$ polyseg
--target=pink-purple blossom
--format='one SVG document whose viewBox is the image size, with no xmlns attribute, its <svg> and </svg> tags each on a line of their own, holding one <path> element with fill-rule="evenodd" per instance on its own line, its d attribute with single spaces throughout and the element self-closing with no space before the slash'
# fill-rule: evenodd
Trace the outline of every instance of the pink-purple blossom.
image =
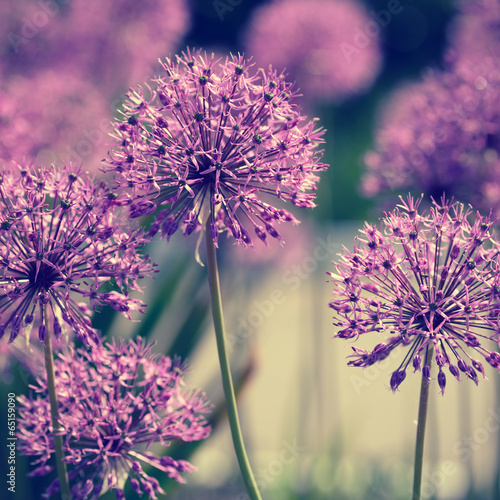
<svg viewBox="0 0 500 500">
<path fill-rule="evenodd" d="M 306 100 L 340 100 L 353 94 L 357 94 L 367 90 L 373 82 L 381 67 L 382 58 L 380 47 L 379 32 L 380 28 L 376 21 L 370 17 L 361 3 L 351 0 L 314 0 L 306 2 L 299 0 L 274 0 L 256 9 L 246 33 L 244 42 L 247 54 L 252 55 L 259 65 L 265 67 L 270 64 L 277 69 L 286 71 L 297 83 Z M 377 28 L 375 33 L 372 24 Z"/>
<path fill-rule="evenodd" d="M 366 172 L 362 180 L 362 192 L 369 197 L 380 196 L 396 197 L 394 193 L 409 191 L 417 195 L 421 193 L 437 198 L 444 194 L 469 203 L 486 212 L 500 209 L 499 169 L 500 123 L 500 97 L 498 77 L 487 80 L 483 75 L 471 81 L 456 73 L 449 71 L 435 71 L 427 74 L 421 81 L 405 85 L 391 95 L 385 104 L 375 139 L 375 148 L 364 156 Z"/>
<path fill-rule="evenodd" d="M 158 57 L 175 49 L 190 26 L 190 12 L 187 0 L 115 0 L 109 3 L 97 0 L 45 1 L 34 2 L 30 0 L 3 0 L 0 9 L 0 53 L 10 74 L 18 73 L 32 75 L 40 70 L 71 71 L 75 76 L 96 84 L 100 91 L 109 98 L 114 98 L 117 94 L 138 83 L 151 73 Z"/>
<path fill-rule="evenodd" d="M 113 342 L 96 346 L 90 352 L 82 348 L 61 353 L 55 361 L 59 407 L 59 419 L 73 500 L 95 500 L 107 490 L 113 490 L 117 499 L 125 499 L 124 489 L 127 479 L 135 492 L 153 499 L 164 492 L 156 478 L 149 476 L 143 466 L 155 468 L 178 482 L 186 482 L 180 473 L 191 472 L 196 469 L 184 460 L 175 460 L 167 455 L 161 456 L 157 447 L 150 447 L 156 443 L 166 447 L 174 440 L 195 441 L 207 438 L 211 430 L 204 416 L 210 408 L 203 393 L 185 389 L 183 377 L 187 368 L 180 360 L 153 353 L 152 346 L 139 339 Z M 18 449 L 31 458 L 36 467 L 29 475 L 36 476 L 49 474 L 55 469 L 50 460 L 54 454 L 51 417 L 46 381 L 39 377 L 29 396 L 19 396 Z M 58 493 L 60 484 L 57 478 L 49 487 L 44 496 L 49 497 Z"/>
<path fill-rule="evenodd" d="M 0 161 L 9 162 L 13 161 L 20 162 L 25 158 L 37 158 L 38 163 L 62 162 L 67 159 L 78 162 L 85 161 L 94 174 L 98 173 L 99 162 L 106 151 L 107 135 L 111 128 L 110 123 L 112 116 L 110 108 L 99 91 L 72 71 L 64 70 L 42 70 L 31 76 L 9 75 L 4 67 L 4 72 L 0 69 L 2 80 L 0 84 L 0 131 L 2 138 L 0 142 Z"/>
<path fill-rule="evenodd" d="M 115 144 L 108 161 L 109 169 L 117 174 L 117 183 L 126 191 L 132 217 L 154 213 L 157 208 L 161 210 L 151 228 L 150 236 L 160 231 L 163 236 L 169 238 L 180 228 L 185 236 L 190 234 L 208 221 L 210 233 L 216 245 L 220 231 L 229 231 L 238 243 L 252 245 L 249 228 L 265 243 L 267 235 L 280 239 L 275 223 L 285 221 L 298 222 L 291 213 L 270 204 L 273 196 L 301 208 L 312 207 L 319 172 L 327 168 L 320 160 L 322 152 L 317 149 L 324 131 L 318 127 L 315 120 L 307 120 L 293 102 L 294 93 L 292 84 L 286 82 L 284 75 L 274 70 L 256 71 L 253 64 L 239 55 L 220 60 L 199 51 L 188 51 L 173 59 L 167 59 L 163 64 L 165 74 L 154 81 L 152 87 L 139 88 L 129 94 L 122 120 L 116 123 Z"/>
<path fill-rule="evenodd" d="M 498 69 L 500 61 L 500 8 L 497 0 L 482 0 L 475 2 L 462 2 L 463 15 L 458 16 L 452 25 L 450 44 L 445 51 L 445 70 L 428 71 L 419 81 L 404 85 L 391 94 L 382 107 L 374 147 L 364 157 L 366 172 L 362 180 L 361 192 L 368 197 L 379 196 L 393 198 L 403 190 L 438 198 L 444 193 L 487 213 L 492 209 L 496 214 L 500 213 L 500 77 Z"/>
<path fill-rule="evenodd" d="M 477 80 L 486 79 L 489 83 L 493 77 L 493 84 L 498 84 L 498 65 L 500 61 L 500 3 L 496 0 L 473 0 L 460 2 L 461 14 L 455 17 L 449 29 L 449 45 L 445 54 L 446 63 L 450 69 L 472 83 Z"/>
<path fill-rule="evenodd" d="M 438 385 L 444 394 L 446 383 L 446 370 L 459 381 L 462 375 L 477 384 L 479 378 L 486 376 L 480 356 L 495 369 L 500 370 L 500 355 L 497 350 L 500 327 L 500 245 L 491 229 L 494 219 L 490 216 L 483 216 L 457 202 L 442 200 L 423 213 L 418 212 L 421 199 L 415 200 L 410 196 L 393 211 L 385 214 L 379 225 L 366 223 L 352 250 L 344 248 L 331 275 L 334 284 L 333 299 L 329 306 L 335 311 L 336 337 L 356 341 L 360 337 L 368 334 L 376 345 L 371 351 L 354 346 L 349 366 L 367 367 L 385 359 L 398 347 L 405 351 L 403 359 L 391 376 L 390 387 L 394 392 L 404 380 L 408 370 L 422 371 L 424 376 L 430 378 L 431 355 L 436 360 Z"/>
<path fill-rule="evenodd" d="M 147 240 L 139 228 L 131 226 L 127 215 L 115 205 L 116 195 L 103 184 L 94 183 L 80 168 L 67 164 L 64 168 L 21 165 L 5 169 L 0 175 L 0 338 L 8 332 L 11 343 L 22 331 L 28 338 L 33 327 L 37 330 L 40 341 L 44 342 L 48 327 L 57 338 L 69 327 L 84 342 L 97 339 L 97 333 L 92 327 L 90 319 L 93 309 L 108 304 L 130 318 L 130 311 L 143 311 L 145 304 L 129 295 L 131 291 L 139 289 L 138 280 L 155 272 L 155 268 L 147 256 L 140 254 L 139 249 Z"/>
</svg>

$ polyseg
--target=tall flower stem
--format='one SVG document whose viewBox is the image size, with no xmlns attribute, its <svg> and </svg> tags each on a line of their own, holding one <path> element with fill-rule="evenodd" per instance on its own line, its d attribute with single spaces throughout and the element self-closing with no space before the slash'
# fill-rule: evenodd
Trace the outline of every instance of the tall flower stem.
<svg viewBox="0 0 500 500">
<path fill-rule="evenodd" d="M 225 332 L 217 262 L 216 251 L 207 223 L 206 231 L 207 263 L 209 278 L 209 283 L 212 305 L 212 311 L 216 337 L 218 353 L 220 365 L 227 412 L 234 446 L 241 472 L 248 492 L 252 500 L 261 500 L 261 496 L 246 453 L 240 426 L 233 384 L 226 347 Z"/>
<path fill-rule="evenodd" d="M 429 379 L 422 369 L 422 377 L 420 395 L 418 419 L 416 441 L 414 467 L 413 500 L 420 500 L 421 496 L 421 486 L 423 462 L 424 442 L 429 399 L 430 371 L 429 372 Z M 433 352 L 433 348 L 431 347 L 427 350 L 426 363 L 431 369 Z"/>
<path fill-rule="evenodd" d="M 45 312 L 45 321 L 46 335 L 44 347 L 45 362 L 47 377 L 47 384 L 49 395 L 53 433 L 53 437 L 56 459 L 56 463 L 60 486 L 61 496 L 62 500 L 71 500 L 71 495 L 66 465 L 63 459 L 64 455 L 63 450 L 63 441 L 62 436 L 56 434 L 60 427 L 58 409 L 58 404 L 54 364 L 51 337 L 48 320 L 48 314 Z"/>
</svg>

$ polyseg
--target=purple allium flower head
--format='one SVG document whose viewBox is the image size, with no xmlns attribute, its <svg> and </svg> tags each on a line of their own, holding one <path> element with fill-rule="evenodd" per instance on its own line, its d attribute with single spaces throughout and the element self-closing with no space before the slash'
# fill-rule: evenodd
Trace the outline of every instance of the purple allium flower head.
<svg viewBox="0 0 500 500">
<path fill-rule="evenodd" d="M 23 384 L 27 386 L 28 382 L 36 376 L 43 375 L 45 367 L 44 362 L 44 353 L 41 344 L 37 345 L 31 344 L 27 346 L 23 339 L 19 338 L 12 343 L 0 342 L 0 376 L 3 383 L 6 384 L 11 383 L 16 380 L 22 379 Z"/>
<path fill-rule="evenodd" d="M 155 81 L 155 88 L 138 89 L 130 94 L 124 110 L 124 120 L 116 124 L 116 145 L 109 160 L 109 169 L 118 173 L 117 180 L 129 193 L 132 217 L 155 212 L 158 206 L 163 207 L 150 231 L 151 236 L 160 230 L 163 236 L 169 238 L 181 227 L 184 235 L 190 234 L 209 218 L 210 232 L 216 245 L 219 231 L 229 230 L 237 241 L 246 245 L 253 244 L 247 227 L 252 227 L 259 238 L 265 242 L 267 234 L 279 239 L 280 235 L 273 224 L 282 221 L 298 222 L 287 210 L 274 208 L 267 200 L 275 196 L 302 208 L 312 207 L 317 178 L 316 173 L 325 169 L 325 165 L 319 162 L 321 151 L 317 151 L 323 132 L 311 121 L 306 120 L 290 100 L 294 95 L 291 84 L 286 82 L 284 75 L 272 70 L 251 73 L 252 64 L 241 56 L 230 56 L 223 62 L 200 52 L 188 51 L 175 59 L 167 59 L 163 64 L 166 74 Z"/>
<path fill-rule="evenodd" d="M 394 392 L 405 378 L 408 369 L 423 370 L 424 375 L 430 376 L 430 352 L 435 357 L 439 372 L 437 379 L 443 394 L 446 383 L 445 367 L 458 381 L 461 373 L 477 384 L 479 375 L 485 376 L 483 365 L 477 358 L 481 356 L 493 367 L 500 371 L 500 355 L 496 350 L 500 328 L 500 245 L 490 229 L 494 221 L 477 213 L 473 218 L 471 209 L 442 199 L 440 203 L 435 202 L 429 211 L 419 214 L 420 199 L 415 201 L 410 195 L 397 209 L 385 215 L 379 227 L 366 223 L 352 251 L 345 248 L 333 274 L 334 299 L 329 305 L 335 312 L 336 337 L 357 340 L 361 335 L 370 334 L 375 338 L 384 337 L 371 352 L 354 346 L 349 365 L 367 367 L 388 357 L 396 347 L 400 346 L 407 351 L 402 362 L 391 376 L 390 387 Z"/>
<path fill-rule="evenodd" d="M 54 167 L 15 166 L 0 173 L 0 338 L 10 329 L 10 343 L 23 329 L 27 337 L 33 327 L 37 328 L 40 340 L 45 341 L 47 322 L 57 338 L 68 325 L 84 343 L 90 338 L 96 340 L 96 331 L 91 327 L 89 302 L 92 307 L 108 304 L 128 316 L 130 310 L 141 310 L 145 306 L 140 301 L 129 297 L 130 290 L 138 288 L 138 280 L 155 270 L 148 257 L 140 256 L 137 249 L 146 241 L 140 230 L 131 227 L 124 212 L 121 217 L 117 209 L 111 209 L 116 196 L 103 184 L 94 184 L 89 178 L 84 179 L 80 168 L 68 164 L 62 169 Z M 118 284 L 119 292 L 103 286 L 107 282 Z"/>
<path fill-rule="evenodd" d="M 185 482 L 180 473 L 194 471 L 195 467 L 183 460 L 175 460 L 167 456 L 157 456 L 149 447 L 155 442 L 167 447 L 172 440 L 194 441 L 206 438 L 211 431 L 203 415 L 209 408 L 203 393 L 185 391 L 183 378 L 186 368 L 179 360 L 151 353 L 151 345 L 146 345 L 140 337 L 130 341 L 100 345 L 89 351 L 83 349 L 73 350 L 65 354 L 61 353 L 55 363 L 59 404 L 59 418 L 73 499 L 78 500 L 95 500 L 108 489 L 113 489 L 118 499 L 125 498 L 123 490 L 126 480 L 130 477 L 130 485 L 140 496 L 144 493 L 152 499 L 164 492 L 155 478 L 151 477 L 142 469 L 143 465 L 154 467 L 179 482 Z M 18 429 L 19 449 L 28 456 L 35 457 L 36 469 L 31 472 L 32 476 L 48 474 L 54 469 L 49 460 L 54 453 L 50 412 L 46 381 L 39 378 L 32 395 L 19 397 L 20 406 Z M 50 496 L 59 492 L 59 481 L 55 479 L 45 495 Z"/>
<path fill-rule="evenodd" d="M 175 49 L 189 27 L 189 8 L 187 0 L 115 0 L 111 2 L 103 2 L 99 0 L 74 0 L 62 2 L 34 2 L 30 0 L 3 0 L 0 13 L 4 18 L 0 25 L 0 53 L 10 71 L 26 74 L 49 68 L 58 71 L 71 71 L 84 80 L 94 82 L 103 93 L 110 97 L 143 80 L 150 71 L 158 57 Z"/>
<path fill-rule="evenodd" d="M 492 77 L 498 81 L 498 67 L 500 63 L 500 3 L 496 0 L 474 0 L 461 3 L 462 13 L 454 19 L 449 31 L 449 38 L 450 44 L 445 55 L 445 59 L 451 70 L 471 82 L 485 80 L 487 84 Z"/>
<path fill-rule="evenodd" d="M 36 157 L 39 163 L 61 162 L 66 159 L 89 162 L 89 167 L 93 165 L 92 160 L 98 165 L 106 150 L 105 145 L 110 127 L 111 113 L 102 96 L 94 87 L 71 72 L 46 70 L 29 77 L 14 76 L 9 78 L 3 75 L 0 87 L 0 131 L 2 138 L 0 142 L 0 160 L 21 162 L 26 157 Z"/>
<path fill-rule="evenodd" d="M 371 24 L 379 28 L 375 20 L 371 19 L 361 3 L 351 0 L 314 0 L 306 2 L 299 0 L 274 0 L 256 10 L 245 37 L 245 45 L 248 53 L 254 56 L 258 64 L 266 66 L 271 63 L 275 68 L 285 69 L 295 79 L 306 99 L 328 99 L 339 100 L 348 96 L 367 90 L 373 82 L 381 67 L 381 54 L 378 33 L 374 33 Z"/>
<path fill-rule="evenodd" d="M 374 150 L 367 153 L 364 158 L 367 169 L 362 181 L 362 192 L 368 197 L 406 190 L 440 199 L 443 193 L 474 205 L 487 213 L 493 208 L 496 212 L 500 207 L 499 171 L 500 135 L 500 74 L 496 71 L 497 77 L 488 81 L 482 77 L 472 82 L 453 72 L 429 72 L 422 81 L 404 86 L 394 93 L 384 108 Z"/>
</svg>

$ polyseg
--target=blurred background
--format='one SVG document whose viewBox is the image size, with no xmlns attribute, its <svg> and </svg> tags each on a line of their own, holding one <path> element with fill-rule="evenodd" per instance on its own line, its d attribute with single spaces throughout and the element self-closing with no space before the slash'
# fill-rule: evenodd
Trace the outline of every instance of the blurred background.
<svg viewBox="0 0 500 500">
<path fill-rule="evenodd" d="M 224 57 L 229 52 L 252 56 L 258 65 L 285 69 L 304 94 L 297 100 L 309 117 L 317 116 L 326 129 L 323 161 L 331 166 L 321 179 L 314 211 L 293 211 L 302 224 L 281 230 L 286 244 L 244 249 L 223 241 L 218 256 L 232 367 L 238 389 L 239 409 L 245 441 L 264 499 L 405 499 L 410 497 L 420 377 L 410 375 L 395 395 L 389 389 L 390 374 L 398 366 L 400 353 L 369 369 L 346 368 L 349 343 L 333 337 L 330 288 L 326 274 L 343 245 L 350 246 L 364 220 L 378 220 L 382 208 L 410 190 L 435 194 L 418 183 L 423 174 L 405 176 L 409 183 L 384 184 L 373 166 L 371 184 L 365 174 L 376 162 L 367 160 L 368 151 L 390 164 L 379 131 L 390 124 L 392 115 L 401 117 L 397 128 L 409 127 L 407 142 L 416 139 L 423 124 L 418 110 L 437 132 L 433 100 L 438 95 L 448 96 L 449 74 L 458 74 L 480 93 L 486 68 L 469 77 L 470 67 L 457 58 L 460 43 L 470 46 L 459 30 L 478 15 L 473 4 L 445 0 L 316 0 L 310 1 L 191 0 L 103 1 L 91 0 L 2 0 L 0 7 L 0 158 L 5 165 L 12 161 L 81 162 L 96 176 L 109 147 L 110 123 L 123 102 L 126 90 L 159 74 L 157 59 L 195 46 Z M 208 441 L 189 445 L 173 443 L 167 453 L 190 460 L 198 468 L 181 487 L 157 475 L 172 500 L 248 499 L 238 472 L 223 405 L 214 333 L 210 314 L 206 269 L 194 261 L 196 239 L 173 238 L 170 243 L 155 241 L 148 250 L 161 269 L 156 279 L 147 284 L 144 299 L 149 308 L 139 322 L 127 322 L 108 309 L 95 316 L 95 325 L 109 336 L 124 337 L 139 334 L 157 342 L 156 350 L 186 357 L 191 367 L 189 383 L 206 391 L 214 406 L 211 420 L 214 430 Z M 498 374 L 490 370 L 476 388 L 471 381 L 449 382 L 444 398 L 432 385 L 422 496 L 435 499 L 500 498 L 498 472 L 500 415 Z M 499 117 L 491 110 L 496 102 L 480 99 L 482 105 L 469 109 L 466 97 L 455 97 L 466 123 L 456 126 L 475 138 L 473 151 L 497 171 Z M 7 401 L 7 393 L 26 394 L 31 378 L 22 344 L 15 348 L 0 342 L 1 401 Z M 426 90 L 405 113 L 385 111 L 395 92 L 436 77 L 442 86 Z M 23 479 L 31 467 L 26 459 L 18 457 L 18 499 L 38 499 L 48 479 Z M 427 168 L 433 169 L 433 154 L 445 141 L 435 140 L 433 149 L 422 143 Z M 0 447 L 0 472 L 6 467 L 5 446 Z M 376 344 L 368 338 L 356 342 L 359 347 L 371 348 Z M 480 3 L 498 14 L 497 0 Z M 472 165 L 470 150 L 458 163 Z M 6 429 L 6 412 L 0 412 L 0 429 Z M 460 182 L 463 189 L 471 178 L 467 170 Z M 496 84 L 498 75 L 489 72 L 488 80 Z M 453 103 L 439 102 L 443 109 L 453 109 Z M 403 93 L 403 106 L 414 98 Z M 403 151 L 408 146 L 402 138 L 397 146 Z M 489 177 L 484 181 L 489 187 L 496 183 Z"/>
</svg>

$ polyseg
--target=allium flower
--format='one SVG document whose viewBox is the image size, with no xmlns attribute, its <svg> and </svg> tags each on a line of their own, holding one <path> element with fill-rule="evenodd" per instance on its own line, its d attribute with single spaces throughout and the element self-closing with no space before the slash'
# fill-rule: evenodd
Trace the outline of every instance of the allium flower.
<svg viewBox="0 0 500 500">
<path fill-rule="evenodd" d="M 138 89 L 130 94 L 124 112 L 124 121 L 116 125 L 116 144 L 109 161 L 109 169 L 118 173 L 117 182 L 128 189 L 132 217 L 155 212 L 158 206 L 165 207 L 152 226 L 150 236 L 160 230 L 163 236 L 170 238 L 181 225 L 184 235 L 190 234 L 209 218 L 210 232 L 216 245 L 219 231 L 229 230 L 237 241 L 247 245 L 252 243 L 247 227 L 252 227 L 259 238 L 265 242 L 267 234 L 281 238 L 272 222 L 297 221 L 288 211 L 274 207 L 266 201 L 274 196 L 303 208 L 314 206 L 312 192 L 318 179 L 316 173 L 327 167 L 318 161 L 322 153 L 315 149 L 322 141 L 323 130 L 315 129 L 315 121 L 307 121 L 290 101 L 293 96 L 292 85 L 285 82 L 284 75 L 270 69 L 266 72 L 251 74 L 251 64 L 240 56 L 233 56 L 221 61 L 197 52 L 186 52 L 175 60 L 168 59 L 163 64 L 166 74 L 155 81 L 155 88 Z"/>
<path fill-rule="evenodd" d="M 89 162 L 89 166 L 93 165 L 92 160 L 99 162 L 106 151 L 107 133 L 110 127 L 111 115 L 110 109 L 100 93 L 91 85 L 69 71 L 57 71 L 47 70 L 28 77 L 2 75 L 2 81 L 0 85 L 0 131 L 2 139 L 0 143 L 0 160 L 21 162 L 26 157 L 36 157 L 39 163 L 61 162 L 67 159 Z"/>
<path fill-rule="evenodd" d="M 430 356 L 435 357 L 438 368 L 437 383 L 444 394 L 446 383 L 445 367 L 458 381 L 461 374 L 478 384 L 478 375 L 486 376 L 483 366 L 477 358 L 482 355 L 488 364 L 500 371 L 500 355 L 496 349 L 500 324 L 500 245 L 490 229 L 494 221 L 477 213 L 473 219 L 471 209 L 444 199 L 422 214 L 418 211 L 420 201 L 409 198 L 392 212 L 386 214 L 379 227 L 366 223 L 352 250 L 344 249 L 333 276 L 334 298 L 330 305 L 336 312 L 334 325 L 339 328 L 336 337 L 357 340 L 361 335 L 370 334 L 376 339 L 390 334 L 389 338 L 378 343 L 371 352 L 354 346 L 349 365 L 366 367 L 384 359 L 398 346 L 407 351 L 402 362 L 391 376 L 390 387 L 394 392 L 405 378 L 408 369 L 423 370 L 424 376 L 430 377 Z M 486 348 L 491 340 L 491 350 Z"/>
<path fill-rule="evenodd" d="M 17 340 L 9 344 L 5 342 L 0 342 L 0 376 L 3 383 L 8 384 L 14 381 L 21 379 L 25 386 L 32 378 L 43 374 L 45 369 L 44 360 L 44 352 L 40 345 L 33 345 L 27 346 L 23 339 L 19 338 Z"/>
<path fill-rule="evenodd" d="M 143 80 L 158 57 L 175 49 L 189 27 L 189 8 L 187 0 L 116 0 L 108 2 L 97 0 L 74 0 L 62 2 L 34 2 L 30 0 L 3 0 L 0 13 L 4 18 L 0 23 L 0 53 L 10 71 L 26 74 L 49 68 L 58 71 L 71 71 L 84 80 L 94 82 L 103 93 L 110 97 Z"/>
<path fill-rule="evenodd" d="M 186 368 L 180 361 L 151 353 L 151 346 L 138 339 L 130 341 L 97 346 L 89 352 L 83 349 L 74 350 L 66 354 L 61 353 L 55 363 L 59 404 L 59 418 L 73 500 L 95 500 L 108 489 L 114 490 L 117 499 L 124 499 L 124 487 L 128 477 L 132 488 L 140 495 L 144 493 L 152 499 L 164 492 L 155 478 L 151 477 L 142 469 L 143 465 L 154 467 L 179 482 L 185 482 L 180 473 L 194 471 L 195 467 L 183 460 L 175 460 L 167 456 L 158 456 L 148 448 L 155 442 L 167 447 L 172 440 L 194 441 L 206 438 L 211 430 L 203 416 L 209 409 L 204 394 L 197 392 L 187 392 L 183 387 Z M 19 397 L 20 406 L 18 428 L 19 449 L 28 456 L 37 458 L 33 463 L 38 467 L 30 474 L 34 476 L 49 474 L 55 468 L 48 462 L 54 453 L 50 412 L 46 381 L 39 378 L 32 395 Z M 51 484 L 46 493 L 48 497 L 59 492 L 59 479 Z"/>
<path fill-rule="evenodd" d="M 115 206 L 112 210 L 114 195 L 103 185 L 81 177 L 81 169 L 67 164 L 64 169 L 26 166 L 17 166 L 0 174 L 0 338 L 10 329 L 10 343 L 24 330 L 28 337 L 32 327 L 36 327 L 41 341 L 45 341 L 47 324 L 57 338 L 67 324 L 84 343 L 90 338 L 96 340 L 96 332 L 90 325 L 91 310 L 82 299 L 86 299 L 94 309 L 107 303 L 127 316 L 131 310 L 142 310 L 144 304 L 128 296 L 130 290 L 138 288 L 138 280 L 145 275 L 150 275 L 154 269 L 148 258 L 140 255 L 137 249 L 146 241 L 140 231 L 125 224 L 126 216 L 122 220 Z M 118 286 L 119 292 L 102 285 L 109 282 Z"/>
<path fill-rule="evenodd" d="M 445 55 L 445 59 L 453 71 L 471 82 L 485 77 L 490 82 L 491 77 L 495 77 L 494 72 L 498 72 L 498 66 L 500 62 L 500 3 L 496 0 L 475 0 L 471 1 L 461 2 L 462 15 L 456 16 L 449 31 L 449 38 L 450 44 Z"/>
<path fill-rule="evenodd" d="M 366 173 L 362 182 L 362 190 L 365 195 L 370 196 L 410 190 L 416 194 L 424 193 L 435 198 L 440 198 L 443 193 L 473 204 L 486 212 L 500 208 L 500 193 L 495 193 L 495 186 L 499 185 L 500 121 L 500 81 L 496 70 L 497 77 L 489 80 L 481 76 L 472 82 L 453 72 L 431 72 L 420 82 L 406 85 L 393 94 L 384 108 L 374 150 L 365 154 Z"/>
<path fill-rule="evenodd" d="M 314 0 L 306 2 L 299 0 L 275 0 L 256 9 L 245 37 L 245 46 L 248 53 L 253 55 L 260 66 L 271 64 L 276 68 L 285 69 L 297 83 L 303 93 L 305 99 L 327 99 L 338 100 L 367 90 L 379 72 L 382 60 L 378 32 L 374 33 L 372 24 L 379 28 L 375 20 L 371 19 L 362 4 L 354 0 Z"/>
</svg>

